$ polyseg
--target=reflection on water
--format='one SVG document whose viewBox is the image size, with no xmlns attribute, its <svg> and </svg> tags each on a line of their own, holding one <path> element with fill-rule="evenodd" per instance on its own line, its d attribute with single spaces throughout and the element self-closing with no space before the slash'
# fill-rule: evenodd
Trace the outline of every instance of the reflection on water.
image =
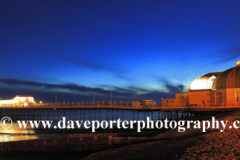
<svg viewBox="0 0 240 160">
<path fill-rule="evenodd" d="M 0 127 L 0 142 L 18 141 L 29 140 L 35 139 L 44 138 L 56 137 L 60 135 L 61 134 L 35 134 L 35 131 L 29 126 L 25 129 L 20 129 L 17 122 L 13 122 L 12 126 L 8 129 L 3 129 L 5 128 Z"/>
<path fill-rule="evenodd" d="M 2 127 L 0 127 L 0 133 L 13 134 L 35 134 L 35 132 L 32 128 L 31 130 L 31 126 L 27 126 L 24 130 L 22 126 L 21 130 L 17 122 L 13 122 L 11 127 L 7 129 L 5 129 Z M 6 123 L 8 127 L 8 124 L 10 124 L 10 123 Z"/>
<path fill-rule="evenodd" d="M 30 140 L 34 139 L 47 138 L 51 138 L 56 137 L 61 135 L 63 134 L 41 134 L 31 135 L 23 134 L 25 135 L 17 134 L 0 134 L 0 142 L 3 142 L 18 141 Z"/>
<path fill-rule="evenodd" d="M 13 122 L 11 127 L 7 129 L 6 129 L 2 127 L 0 127 L 0 133 L 15 134 L 35 134 L 35 132 L 32 128 L 31 130 L 31 126 L 27 126 L 24 130 L 23 128 L 25 127 L 20 128 L 17 122 Z M 5 123 L 8 125 L 6 126 L 10 125 L 10 123 Z"/>
<path fill-rule="evenodd" d="M 51 124 L 51 129 L 55 129 L 54 126 L 58 124 L 59 120 L 62 120 L 62 117 L 66 117 L 66 120 L 98 120 L 100 121 L 105 120 L 109 121 L 110 120 L 116 120 L 120 118 L 122 120 L 146 120 L 146 116 L 147 117 L 154 121 L 161 119 L 165 119 L 167 117 L 166 112 L 158 111 L 141 111 L 129 110 L 99 109 L 69 109 L 63 108 L 65 109 L 59 109 L 55 110 L 51 109 L 42 109 L 38 110 L 32 109 L 13 109 L 15 110 L 7 109 L 2 109 L 1 115 L 7 116 L 11 113 L 17 117 L 14 116 L 15 121 L 20 120 L 30 120 L 28 119 L 37 120 L 49 120 L 53 121 L 52 126 Z M 13 141 L 17 141 L 35 139 L 43 138 L 54 137 L 62 135 L 58 133 L 56 134 L 50 133 L 52 134 L 36 134 L 35 130 L 31 129 L 31 125 L 28 124 L 26 129 L 20 129 L 17 122 L 14 122 L 12 126 L 8 129 L 5 129 L 0 126 L 0 142 Z M 172 115 L 176 115 L 172 118 L 176 117 L 180 118 L 183 116 L 183 112 L 179 111 L 177 112 L 171 112 Z M 43 125 L 40 124 L 39 129 L 44 129 Z M 21 115 L 17 116 L 16 115 Z M 7 120 L 6 123 L 7 125 Z"/>
<path fill-rule="evenodd" d="M 40 138 L 36 135 L 21 135 L 7 134 L 0 134 L 0 142 L 4 142 L 15 141 L 19 141 L 26 140 L 36 139 Z"/>
</svg>

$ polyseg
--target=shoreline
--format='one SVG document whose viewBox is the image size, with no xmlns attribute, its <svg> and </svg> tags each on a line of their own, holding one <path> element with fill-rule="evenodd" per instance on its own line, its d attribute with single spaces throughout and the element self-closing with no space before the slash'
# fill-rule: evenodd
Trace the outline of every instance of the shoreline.
<svg viewBox="0 0 240 160">
<path fill-rule="evenodd" d="M 88 153 L 89 152 L 78 154 L 71 154 L 72 159 L 80 159 L 78 158 L 87 159 L 114 159 L 114 157 L 118 157 L 117 159 L 133 158 L 132 155 L 134 155 L 140 159 L 143 157 L 148 158 L 145 156 L 151 156 L 147 154 L 147 155 L 138 156 L 138 154 L 145 154 L 145 149 L 151 148 L 151 144 L 153 145 L 157 145 L 161 144 L 161 146 L 165 146 L 164 148 L 158 147 L 164 154 L 160 155 L 166 158 L 177 159 L 181 157 L 181 152 L 177 154 L 175 153 L 176 157 L 172 157 L 174 152 L 169 153 L 166 149 L 171 150 L 172 147 L 178 150 L 177 143 L 182 149 L 181 145 L 184 144 L 187 146 L 192 143 L 193 139 L 206 134 L 198 131 L 191 128 L 182 133 L 176 132 L 176 129 L 160 130 L 143 130 L 143 132 L 136 132 L 136 130 L 114 130 L 113 129 L 111 133 L 107 132 L 110 130 L 103 130 L 106 132 L 98 133 L 85 133 L 67 134 L 58 137 L 62 139 L 73 138 L 85 137 L 87 138 L 96 136 L 103 137 L 110 137 L 108 136 L 117 137 L 147 137 L 147 139 L 142 139 L 135 141 L 130 142 L 132 143 L 124 144 L 120 145 L 111 149 L 106 148 L 101 151 L 92 152 Z M 206 116 L 190 116 L 181 119 L 188 120 L 186 119 L 193 120 L 195 119 L 200 120 L 204 120 L 209 119 L 213 116 L 210 115 Z M 214 115 L 217 119 L 225 117 L 237 113 L 231 112 Z M 54 157 L 54 155 L 57 157 L 62 154 L 51 154 L 53 156 L 49 156 L 49 154 L 37 154 L 38 156 L 42 157 Z M 9 157 L 6 159 L 11 159 L 13 154 L 5 154 L 4 157 Z M 16 154 L 20 157 L 28 158 L 28 154 L 26 155 L 20 154 Z M 133 152 L 129 155 L 124 155 L 125 151 L 127 153 L 129 153 L 128 150 Z M 146 148 L 140 153 L 138 149 L 142 150 L 142 148 Z M 149 152 L 155 153 L 154 148 Z M 187 137 L 191 137 L 188 141 L 186 139 Z M 119 155 L 123 155 L 123 157 L 119 157 Z M 183 140 L 187 142 L 180 142 Z M 137 155 L 133 154 L 132 153 L 137 153 Z M 206 132 L 210 134 L 210 131 Z M 63 154 L 64 155 L 70 155 L 68 154 Z M 161 151 L 156 151 L 157 153 Z M 165 158 L 160 158 L 163 159 Z"/>
<path fill-rule="evenodd" d="M 124 146 L 120 148 L 111 149 L 91 154 L 83 158 L 84 160 L 101 159 L 152 159 L 199 159 L 201 156 L 201 159 L 206 159 L 213 158 L 211 159 L 224 158 L 240 158 L 240 139 L 238 135 L 240 135 L 240 131 L 236 129 L 231 129 L 227 128 L 224 132 L 214 129 L 209 129 L 204 133 L 199 129 L 195 129 L 191 128 L 186 130 L 187 131 L 179 133 L 176 129 L 172 130 L 170 129 L 163 133 L 156 135 L 159 139 L 154 141 L 145 142 L 134 144 Z M 240 112 L 231 112 L 215 115 L 217 120 L 228 120 L 228 123 L 231 124 L 233 120 L 240 119 Z M 210 119 L 211 116 L 202 117 L 195 117 L 195 119 Z M 230 139 L 229 137 L 234 138 Z"/>
</svg>

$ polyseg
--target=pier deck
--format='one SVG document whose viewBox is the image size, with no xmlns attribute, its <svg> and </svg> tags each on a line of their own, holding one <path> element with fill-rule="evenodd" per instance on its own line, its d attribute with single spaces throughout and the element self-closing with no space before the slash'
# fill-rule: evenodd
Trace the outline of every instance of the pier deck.
<svg viewBox="0 0 240 160">
<path fill-rule="evenodd" d="M 55 110 L 60 109 L 117 109 L 122 110 L 120 109 L 127 110 L 139 110 L 158 111 L 223 111 L 240 110 L 240 106 L 216 106 L 202 107 L 198 107 L 180 106 L 175 106 L 169 107 L 161 106 L 143 107 L 144 106 L 138 107 L 133 107 L 130 105 L 94 105 L 70 105 L 60 106 L 56 105 L 34 105 L 36 106 L 20 107 L 0 107 L 0 109 L 51 109 Z"/>
</svg>

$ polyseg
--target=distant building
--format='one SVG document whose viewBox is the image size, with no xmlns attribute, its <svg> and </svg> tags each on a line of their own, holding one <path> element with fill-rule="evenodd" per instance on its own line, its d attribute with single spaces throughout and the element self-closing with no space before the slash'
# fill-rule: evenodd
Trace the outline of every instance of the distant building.
<svg viewBox="0 0 240 160">
<path fill-rule="evenodd" d="M 16 95 L 16 97 L 12 99 L 6 100 L 0 100 L 0 107 L 22 107 L 33 106 L 35 102 L 34 103 L 34 98 L 29 95 Z"/>
<path fill-rule="evenodd" d="M 198 107 L 221 106 L 240 106 L 240 61 L 237 61 L 237 66 L 222 72 L 211 72 L 200 77 L 194 80 L 191 84 L 187 93 L 176 93 L 176 98 L 174 99 L 161 99 L 162 106 L 194 106 Z"/>
<path fill-rule="evenodd" d="M 132 107 L 151 107 L 156 106 L 156 101 L 153 101 L 152 99 L 150 100 L 142 100 L 132 101 Z"/>
</svg>

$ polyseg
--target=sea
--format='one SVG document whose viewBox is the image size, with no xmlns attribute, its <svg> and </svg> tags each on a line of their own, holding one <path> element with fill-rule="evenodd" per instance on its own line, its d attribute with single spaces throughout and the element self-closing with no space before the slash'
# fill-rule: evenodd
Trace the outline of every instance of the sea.
<svg viewBox="0 0 240 160">
<path fill-rule="evenodd" d="M 76 120 L 80 121 L 82 120 L 83 122 L 88 120 L 90 121 L 97 120 L 100 122 L 105 121 L 104 125 L 111 120 L 117 121 L 119 118 L 121 121 L 128 120 L 126 121 L 135 120 L 140 120 L 145 121 L 147 117 L 153 121 L 162 120 L 166 118 L 166 112 L 158 111 L 154 111 L 140 110 L 142 111 L 118 109 L 120 110 L 112 109 L 59 109 L 55 110 L 51 109 L 26 110 L 20 109 L 18 110 L 16 109 L 12 112 L 6 109 L 1 111 L 1 115 L 4 117 L 7 116 L 11 118 L 12 115 L 12 124 L 10 128 L 6 129 L 0 126 L 0 142 L 19 141 L 35 139 L 56 137 L 61 135 L 65 133 L 48 133 L 40 134 L 36 133 L 36 129 L 32 129 L 29 123 L 26 128 L 22 127 L 20 130 L 18 121 L 22 122 L 24 120 L 25 121 L 35 120 L 39 121 L 46 120 L 52 121 L 51 129 L 60 129 L 53 127 L 58 125 L 59 121 L 62 121 L 63 124 L 64 116 L 66 121 L 76 121 Z M 183 113 L 181 111 L 177 112 L 167 112 L 172 115 L 172 119 L 176 119 L 176 117 L 180 118 L 183 117 Z M 43 129 L 43 125 L 39 125 L 39 129 Z M 6 122 L 7 125 L 11 123 L 10 122 Z M 83 126 L 80 128 L 83 129 Z"/>
</svg>

